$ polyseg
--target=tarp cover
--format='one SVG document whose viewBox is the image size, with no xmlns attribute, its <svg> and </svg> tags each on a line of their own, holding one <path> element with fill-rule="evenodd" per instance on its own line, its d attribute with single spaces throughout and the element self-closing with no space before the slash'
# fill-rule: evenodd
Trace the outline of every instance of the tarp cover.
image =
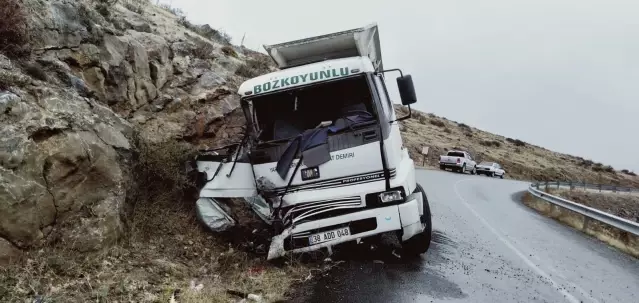
<svg viewBox="0 0 639 303">
<path fill-rule="evenodd" d="M 374 116 L 368 112 L 363 104 L 357 104 L 344 108 L 341 112 L 344 116 L 334 121 L 332 125 L 324 127 L 320 127 L 313 129 L 308 129 L 290 141 L 287 147 L 276 164 L 276 171 L 283 180 L 286 176 L 294 160 L 298 153 L 303 152 L 322 145 L 326 145 L 329 133 L 336 133 L 344 129 L 350 128 L 362 123 L 374 120 Z M 315 158 L 310 161 L 316 164 L 324 163 L 330 160 L 330 151 L 327 145 L 325 148 L 319 149 L 314 152 L 306 155 L 311 155 Z"/>
</svg>

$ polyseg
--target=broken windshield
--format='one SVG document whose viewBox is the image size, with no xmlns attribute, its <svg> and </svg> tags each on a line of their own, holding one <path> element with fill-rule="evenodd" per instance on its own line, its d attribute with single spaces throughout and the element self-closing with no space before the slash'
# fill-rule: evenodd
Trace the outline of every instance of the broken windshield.
<svg viewBox="0 0 639 303">
<path fill-rule="evenodd" d="M 324 122 L 323 126 L 331 125 L 341 118 L 348 117 L 354 127 L 368 124 L 373 122 L 375 118 L 372 99 L 366 79 L 364 75 L 324 83 L 257 97 L 250 99 L 253 111 L 251 115 L 255 122 L 256 130 L 260 132 L 259 141 L 267 141 L 288 139 L 297 136 L 306 130 L 315 128 Z"/>
</svg>

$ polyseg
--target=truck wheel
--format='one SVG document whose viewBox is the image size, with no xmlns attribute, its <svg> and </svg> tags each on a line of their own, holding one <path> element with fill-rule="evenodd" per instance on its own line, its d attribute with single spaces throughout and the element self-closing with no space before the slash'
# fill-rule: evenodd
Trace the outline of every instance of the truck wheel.
<svg viewBox="0 0 639 303">
<path fill-rule="evenodd" d="M 471 172 L 472 175 L 476 175 L 477 174 L 476 167 L 473 167 L 473 170 Z"/>
<path fill-rule="evenodd" d="M 501 174 L 500 177 L 500 179 L 503 179 L 504 178 L 504 174 Z"/>
<path fill-rule="evenodd" d="M 464 174 L 466 171 L 466 164 L 464 163 L 462 167 L 459 171 L 460 173 Z"/>
<path fill-rule="evenodd" d="M 493 172 L 491 172 L 490 175 L 491 178 L 495 176 L 495 173 Z"/>
<path fill-rule="evenodd" d="M 423 189 L 418 183 L 415 192 L 419 192 L 422 194 L 423 204 L 423 211 L 424 211 L 422 224 L 424 227 L 424 231 L 421 233 L 415 235 L 402 243 L 403 256 L 409 259 L 412 258 L 417 258 L 421 254 L 425 253 L 429 248 L 431 240 L 432 232 L 431 214 L 428 199 L 427 201 L 427 196 Z"/>
</svg>

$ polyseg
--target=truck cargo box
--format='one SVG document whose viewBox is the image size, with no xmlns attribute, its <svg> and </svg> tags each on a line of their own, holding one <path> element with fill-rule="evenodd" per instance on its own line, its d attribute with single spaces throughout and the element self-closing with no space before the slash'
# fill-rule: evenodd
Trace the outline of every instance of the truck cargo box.
<svg viewBox="0 0 639 303">
<path fill-rule="evenodd" d="M 376 70 L 383 70 L 382 62 L 380 42 L 377 24 L 373 23 L 370 25 L 360 28 L 292 41 L 282 43 L 273 45 L 264 45 L 264 48 L 277 64 L 280 69 L 288 68 L 321 61 L 358 56 L 368 57 L 372 62 Z"/>
</svg>

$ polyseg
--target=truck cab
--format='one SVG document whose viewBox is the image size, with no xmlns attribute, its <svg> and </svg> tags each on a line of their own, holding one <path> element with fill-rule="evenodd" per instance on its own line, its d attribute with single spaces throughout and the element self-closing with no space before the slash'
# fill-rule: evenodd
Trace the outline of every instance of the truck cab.
<svg viewBox="0 0 639 303">
<path fill-rule="evenodd" d="M 416 99 L 411 77 L 398 70 L 383 70 L 378 27 L 374 24 L 361 28 L 264 47 L 278 66 L 280 70 L 245 81 L 238 90 L 246 120 L 244 137 L 223 156 L 215 151 L 204 151 L 197 159 L 198 170 L 206 176 L 197 205 L 200 218 L 211 217 L 218 227 L 232 225 L 232 217 L 214 198 L 227 197 L 243 197 L 266 223 L 271 224 L 274 232 L 267 259 L 279 258 L 288 252 L 295 253 L 327 248 L 349 241 L 356 241 L 386 233 L 396 235 L 407 255 L 417 255 L 426 251 L 430 243 L 431 217 L 426 194 L 416 181 L 414 164 L 402 142 L 398 121 L 410 117 L 410 106 Z M 403 105 L 409 106 L 409 116 L 397 118 L 387 87 L 386 78 L 389 72 L 400 73 L 396 79 Z"/>
</svg>

